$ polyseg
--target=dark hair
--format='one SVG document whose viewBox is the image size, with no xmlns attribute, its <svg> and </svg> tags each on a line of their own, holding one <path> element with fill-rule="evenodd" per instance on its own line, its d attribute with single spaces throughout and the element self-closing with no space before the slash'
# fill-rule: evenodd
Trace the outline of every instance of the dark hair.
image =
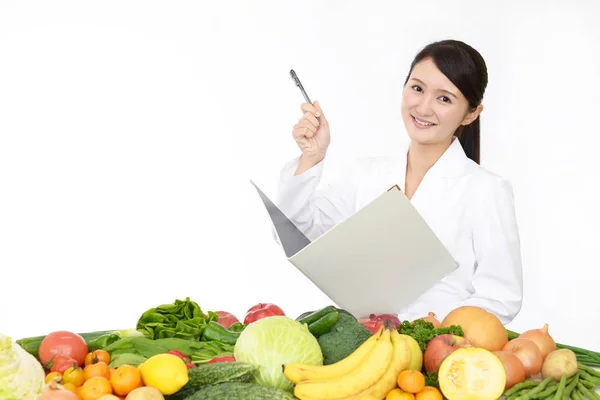
<svg viewBox="0 0 600 400">
<path fill-rule="evenodd" d="M 431 43 L 425 47 L 417 54 L 412 63 L 405 82 L 406 84 L 415 65 L 426 58 L 430 58 L 441 72 L 458 88 L 468 101 L 471 110 L 475 109 L 482 101 L 488 81 L 488 77 L 486 63 L 478 51 L 463 42 L 455 40 L 444 40 Z M 455 133 L 459 140 L 467 156 L 478 164 L 480 163 L 480 121 L 478 116 L 472 123 L 466 126 L 460 126 Z"/>
</svg>

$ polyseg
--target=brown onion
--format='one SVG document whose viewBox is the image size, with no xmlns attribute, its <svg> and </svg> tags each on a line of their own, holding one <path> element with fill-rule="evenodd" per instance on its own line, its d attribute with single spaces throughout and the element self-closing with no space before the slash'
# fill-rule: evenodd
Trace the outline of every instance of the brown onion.
<svg viewBox="0 0 600 400">
<path fill-rule="evenodd" d="M 533 329 L 523 332 L 518 338 L 531 339 L 540 349 L 543 358 L 545 358 L 548 354 L 556 349 L 556 344 L 553 338 L 549 335 L 548 330 L 548 324 L 545 324 L 543 328 L 539 329 Z"/>
<path fill-rule="evenodd" d="M 419 320 L 423 320 L 427 322 L 429 322 L 433 324 L 435 329 L 439 328 L 441 327 L 441 323 L 437 318 L 435 313 L 431 312 L 430 311 L 426 317 L 418 318 Z"/>
<path fill-rule="evenodd" d="M 541 371 L 544 359 L 540 350 L 536 343 L 529 339 L 519 337 L 511 340 L 504 346 L 502 350 L 514 353 L 519 359 L 524 366 L 526 378 L 539 374 Z"/>
<path fill-rule="evenodd" d="M 38 400 L 78 400 L 79 396 L 72 392 L 65 389 L 60 383 L 63 378 L 57 377 L 48 382 L 45 387 L 41 395 Z"/>
<path fill-rule="evenodd" d="M 501 351 L 494 351 L 493 354 L 497 356 L 500 360 L 504 366 L 506 373 L 506 383 L 505 390 L 509 389 L 515 385 L 524 381 L 526 373 L 523 365 L 519 358 L 512 352 L 500 350 Z"/>
</svg>

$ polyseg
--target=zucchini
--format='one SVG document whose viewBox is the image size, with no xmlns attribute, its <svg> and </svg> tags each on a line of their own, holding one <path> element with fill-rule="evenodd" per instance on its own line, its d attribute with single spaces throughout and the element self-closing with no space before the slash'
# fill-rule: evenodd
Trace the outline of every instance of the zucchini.
<svg viewBox="0 0 600 400">
<path fill-rule="evenodd" d="M 339 319 L 339 312 L 335 310 L 327 314 L 322 317 L 316 321 L 308 325 L 309 331 L 317 338 L 326 333 L 327 333 L 335 326 Z"/>
<path fill-rule="evenodd" d="M 290 392 L 273 387 L 244 382 L 231 382 L 215 385 L 207 386 L 188 396 L 185 400 L 272 400 L 297 400 L 297 398 Z"/>
<path fill-rule="evenodd" d="M 328 306 L 314 312 L 304 313 L 295 320 L 303 324 L 305 323 L 309 325 L 317 321 L 329 313 L 337 311 L 334 306 Z"/>
<path fill-rule="evenodd" d="M 240 382 L 249 382 L 255 375 L 259 369 L 259 365 L 236 361 L 230 362 L 221 362 L 210 364 L 202 364 L 188 370 L 188 382 L 183 389 L 194 387 L 200 388 L 205 386 L 225 383 Z"/>
</svg>

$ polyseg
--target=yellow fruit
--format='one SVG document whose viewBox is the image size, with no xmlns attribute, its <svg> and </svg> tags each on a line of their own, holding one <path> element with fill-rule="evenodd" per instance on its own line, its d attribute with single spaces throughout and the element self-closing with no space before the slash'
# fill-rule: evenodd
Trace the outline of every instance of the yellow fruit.
<svg viewBox="0 0 600 400">
<path fill-rule="evenodd" d="M 315 365 L 300 363 L 291 363 L 283 365 L 283 375 L 294 384 L 304 381 L 311 380 L 311 381 L 332 379 L 341 377 L 347 374 L 353 370 L 360 364 L 373 348 L 376 343 L 377 339 L 382 332 L 383 326 L 378 332 L 369 338 L 353 352 L 345 358 L 333 364 L 325 365 Z"/>
<path fill-rule="evenodd" d="M 318 380 L 314 381 L 304 381 L 297 384 L 294 389 L 294 395 L 300 399 L 337 399 L 352 395 L 365 390 L 372 386 L 382 378 L 388 369 L 394 353 L 394 348 L 391 338 L 391 331 L 383 328 L 383 332 L 378 337 L 374 347 L 359 366 L 345 375 L 337 378 L 322 381 Z M 384 398 L 385 394 L 379 398 Z"/>
<path fill-rule="evenodd" d="M 51 382 L 54 378 L 60 378 L 63 376 L 58 372 L 50 372 L 45 378 L 45 383 L 47 384 Z"/>
<path fill-rule="evenodd" d="M 393 345 L 393 355 L 387 369 L 381 378 L 375 383 L 365 389 L 344 400 L 381 400 L 396 387 L 397 378 L 403 371 L 407 371 L 410 364 L 411 356 L 411 350 L 408 341 L 394 329 L 391 332 L 391 338 Z M 404 397 L 397 397 L 398 400 Z"/>
<path fill-rule="evenodd" d="M 182 359 L 172 354 L 157 354 L 144 362 L 138 367 L 143 381 L 146 386 L 151 386 L 157 389 L 164 395 L 168 395 L 173 394 L 180 390 L 189 380 L 188 370 Z"/>
<path fill-rule="evenodd" d="M 506 375 L 504 367 L 500 359 L 491 352 L 483 348 L 465 347 L 456 350 L 449 354 L 441 363 L 438 372 L 438 378 L 441 391 L 445 398 L 449 400 L 495 400 L 500 398 L 505 389 Z"/>
<path fill-rule="evenodd" d="M 412 337 L 408 335 L 401 335 L 407 340 L 411 348 L 411 361 L 410 365 L 408 369 L 411 370 L 421 371 L 423 366 L 423 353 L 417 341 Z"/>
</svg>

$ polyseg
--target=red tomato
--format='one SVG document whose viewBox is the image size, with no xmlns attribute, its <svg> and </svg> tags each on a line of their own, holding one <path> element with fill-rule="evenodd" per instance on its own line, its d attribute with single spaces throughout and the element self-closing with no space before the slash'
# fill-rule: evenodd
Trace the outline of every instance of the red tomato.
<svg viewBox="0 0 600 400">
<path fill-rule="evenodd" d="M 66 331 L 59 331 L 48 334 L 42 341 L 39 348 L 38 353 L 40 361 L 43 365 L 48 365 L 54 356 L 65 355 L 72 358 L 76 361 L 78 366 L 83 366 L 84 364 L 85 358 L 88 353 L 88 347 L 84 339 L 78 334 Z"/>
<path fill-rule="evenodd" d="M 232 314 L 228 312 L 224 311 L 217 311 L 215 312 L 218 316 L 218 320 L 217 322 L 221 325 L 226 328 L 228 328 L 234 323 L 239 322 L 239 320 Z"/>
<path fill-rule="evenodd" d="M 50 364 L 50 372 L 59 372 L 62 376 L 66 370 L 73 367 L 77 367 L 77 363 L 76 360 L 66 355 L 56 355 L 52 360 Z"/>
<path fill-rule="evenodd" d="M 236 361 L 234 357 L 230 356 L 218 356 L 220 357 L 216 357 L 208 362 L 206 363 L 209 364 L 221 362 L 232 362 Z"/>
<path fill-rule="evenodd" d="M 243 323 L 246 325 L 261 319 L 272 316 L 283 316 L 285 315 L 282 309 L 276 305 L 271 303 L 259 303 L 249 309 L 246 315 Z"/>
</svg>

